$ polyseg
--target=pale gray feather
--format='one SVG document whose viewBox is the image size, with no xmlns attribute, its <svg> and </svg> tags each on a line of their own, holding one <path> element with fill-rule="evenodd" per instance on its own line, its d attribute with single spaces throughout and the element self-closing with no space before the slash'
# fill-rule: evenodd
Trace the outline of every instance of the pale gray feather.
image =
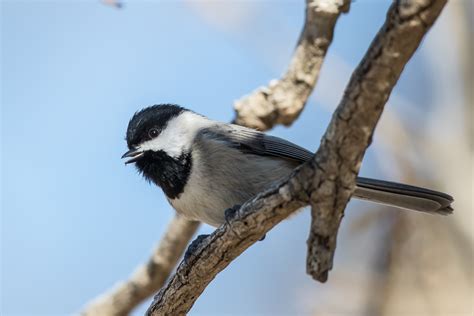
<svg viewBox="0 0 474 316">
<path fill-rule="evenodd" d="M 236 195 L 229 191 L 235 190 L 239 193 L 239 188 L 250 188 L 249 193 L 254 194 L 260 191 L 274 181 L 288 175 L 296 166 L 312 158 L 313 153 L 297 145 L 283 139 L 241 126 L 225 124 L 218 124 L 201 132 L 197 143 L 201 146 L 212 147 L 216 150 L 208 149 L 221 161 L 227 161 L 223 164 L 209 162 L 209 172 L 222 172 L 228 174 L 222 178 L 237 177 L 235 184 L 228 188 L 230 195 Z M 400 208 L 431 213 L 448 214 L 452 212 L 451 204 L 454 198 L 443 193 L 413 186 L 391 182 L 358 177 L 356 181 L 356 186 L 354 197 Z M 244 155 L 233 154 L 225 150 L 225 147 L 236 149 L 249 155 L 246 159 Z M 249 194 L 243 194 L 241 199 L 237 198 L 233 201 L 240 200 L 237 204 L 241 204 Z M 229 169 L 236 168 L 242 172 L 233 173 Z M 222 157 L 228 153 L 232 157 Z M 259 156 L 268 158 L 263 160 Z M 271 156 L 275 159 L 267 159 Z M 279 166 L 275 169 L 275 164 Z M 227 170 L 218 170 L 223 168 Z"/>
<path fill-rule="evenodd" d="M 353 196 L 358 198 L 382 204 L 389 205 L 404 209 L 436 214 L 446 215 L 452 213 L 453 209 L 451 206 L 453 199 L 450 195 L 436 191 L 409 185 L 386 181 L 357 177 L 357 186 Z"/>
<path fill-rule="evenodd" d="M 192 171 L 182 194 L 177 199 L 170 199 L 170 202 L 176 210 L 191 219 L 199 220 L 214 226 L 218 226 L 224 222 L 224 211 L 228 208 L 242 204 L 275 182 L 289 175 L 299 162 L 291 160 L 265 156 L 262 150 L 259 154 L 255 150 L 243 155 L 240 149 L 233 145 L 224 133 L 218 132 L 213 128 L 205 129 L 198 133 L 193 142 L 192 151 Z M 252 142 L 249 137 L 248 142 Z"/>
</svg>

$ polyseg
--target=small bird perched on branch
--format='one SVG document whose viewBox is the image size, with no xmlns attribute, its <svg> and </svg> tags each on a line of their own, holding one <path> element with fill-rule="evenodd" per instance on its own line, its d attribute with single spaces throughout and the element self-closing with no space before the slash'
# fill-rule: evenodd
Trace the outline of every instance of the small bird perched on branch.
<svg viewBox="0 0 474 316">
<path fill-rule="evenodd" d="M 243 203 L 268 187 L 273 183 L 286 177 L 299 165 L 313 158 L 313 153 L 301 147 L 283 139 L 241 126 L 214 121 L 177 105 L 164 104 L 151 106 L 136 113 L 129 122 L 126 137 L 129 150 L 121 158 L 129 158 L 125 164 L 134 163 L 144 177 L 162 188 L 168 200 L 178 213 L 192 220 L 197 220 L 217 227 L 225 222 L 225 211 Z M 423 188 L 397 183 L 358 177 L 353 197 L 405 209 L 444 215 L 452 213 L 453 198 L 447 194 Z"/>
</svg>

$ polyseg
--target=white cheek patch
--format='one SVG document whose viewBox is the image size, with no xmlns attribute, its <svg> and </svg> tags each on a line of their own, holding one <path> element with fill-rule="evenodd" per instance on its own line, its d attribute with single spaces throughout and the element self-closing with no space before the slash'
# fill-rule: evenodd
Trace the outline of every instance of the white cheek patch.
<svg viewBox="0 0 474 316">
<path fill-rule="evenodd" d="M 178 116 L 170 120 L 167 125 L 158 137 L 143 143 L 138 147 L 142 151 L 157 151 L 161 150 L 165 152 L 170 156 L 174 158 L 179 158 L 184 152 L 188 152 L 196 135 L 202 128 L 209 127 L 212 123 L 207 119 L 194 113 L 185 111 Z"/>
</svg>

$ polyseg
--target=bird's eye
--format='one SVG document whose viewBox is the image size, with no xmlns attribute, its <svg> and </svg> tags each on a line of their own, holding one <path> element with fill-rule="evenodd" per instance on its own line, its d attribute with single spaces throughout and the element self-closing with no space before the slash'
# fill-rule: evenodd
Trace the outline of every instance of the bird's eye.
<svg viewBox="0 0 474 316">
<path fill-rule="evenodd" d="M 151 139 L 157 137 L 159 134 L 159 132 L 157 128 L 152 128 L 148 131 L 148 135 Z"/>
</svg>

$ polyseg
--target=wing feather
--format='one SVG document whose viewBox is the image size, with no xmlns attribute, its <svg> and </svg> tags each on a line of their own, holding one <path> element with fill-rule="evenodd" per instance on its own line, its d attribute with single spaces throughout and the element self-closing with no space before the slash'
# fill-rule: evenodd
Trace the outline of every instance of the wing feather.
<svg viewBox="0 0 474 316">
<path fill-rule="evenodd" d="M 452 212 L 451 202 L 453 202 L 453 198 L 447 194 L 423 188 L 385 181 L 358 177 L 356 181 L 357 186 L 354 193 L 354 197 L 392 206 L 431 213 L 448 214 Z M 267 135 L 261 132 L 235 125 L 221 124 L 203 130 L 201 136 L 209 140 L 225 142 L 229 146 L 236 148 L 243 152 L 257 155 L 278 157 L 293 162 L 302 163 L 312 158 L 313 153 L 297 145 L 283 139 L 273 136 Z"/>
<path fill-rule="evenodd" d="M 216 127 L 209 128 L 202 131 L 207 137 L 211 137 L 217 140 L 228 142 L 228 144 L 244 152 L 258 155 L 271 156 L 299 162 L 302 163 L 312 158 L 313 153 L 295 144 L 278 137 L 267 135 L 264 133 L 251 129 L 231 124 L 223 124 Z"/>
</svg>

